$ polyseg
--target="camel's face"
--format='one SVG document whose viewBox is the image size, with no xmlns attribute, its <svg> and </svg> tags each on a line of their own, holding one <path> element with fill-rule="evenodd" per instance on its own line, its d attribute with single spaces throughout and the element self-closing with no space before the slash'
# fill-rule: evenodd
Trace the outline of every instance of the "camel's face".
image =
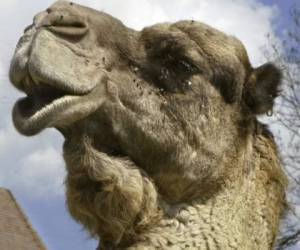
<svg viewBox="0 0 300 250">
<path fill-rule="evenodd" d="M 61 130 L 73 128 L 88 131 L 94 129 L 97 143 L 119 148 L 122 152 L 151 172 L 157 172 L 153 166 L 159 167 L 169 165 L 172 173 L 176 172 L 179 178 L 198 178 L 201 174 L 203 184 L 222 173 L 216 166 L 230 160 L 230 155 L 240 148 L 239 140 L 247 131 L 247 121 L 255 114 L 266 112 L 272 107 L 279 82 L 279 72 L 273 65 L 267 64 L 255 69 L 251 67 L 244 47 L 238 40 L 203 24 L 192 21 L 183 21 L 173 24 L 158 24 L 138 32 L 127 28 L 111 16 L 71 3 L 60 1 L 35 17 L 33 25 L 27 28 L 17 47 L 11 66 L 10 76 L 13 84 L 28 95 L 16 103 L 13 113 L 14 124 L 22 134 L 33 135 L 47 127 L 55 127 Z M 192 169 L 187 175 L 183 166 L 188 166 Z M 165 179 L 172 176 L 164 173 Z"/>
<path fill-rule="evenodd" d="M 101 98 L 103 77 L 113 68 L 112 64 L 119 64 L 117 52 L 113 46 L 117 44 L 119 38 L 125 43 L 127 32 L 118 21 L 107 15 L 75 4 L 61 1 L 35 16 L 33 24 L 24 30 L 24 34 L 18 44 L 11 66 L 10 75 L 12 83 L 19 89 L 27 94 L 27 97 L 18 101 L 14 108 L 13 116 L 16 127 L 20 132 L 28 135 L 35 134 L 46 127 L 67 126 L 77 120 L 81 119 L 97 109 L 103 101 Z"/>
<path fill-rule="evenodd" d="M 246 55 L 241 45 L 234 39 L 226 36 L 204 25 L 193 23 L 188 28 L 186 23 L 179 24 L 172 28 L 168 25 L 155 26 L 144 30 L 141 34 L 126 28 L 117 20 L 108 15 L 71 3 L 60 1 L 35 17 L 32 25 L 27 28 L 17 47 L 11 66 L 10 79 L 16 87 L 27 94 L 27 97 L 20 100 L 16 103 L 13 116 L 16 127 L 22 133 L 30 135 L 38 132 L 46 127 L 65 127 L 97 110 L 107 98 L 106 94 L 105 79 L 122 78 L 122 75 L 127 75 L 126 83 L 116 81 L 116 87 L 125 89 L 119 89 L 119 95 L 123 95 L 122 91 L 129 91 L 138 81 L 144 80 L 140 87 L 144 89 L 143 97 L 136 96 L 135 93 L 125 93 L 127 97 L 131 95 L 128 101 L 140 103 L 147 102 L 148 108 L 159 108 L 166 100 L 160 96 L 144 100 L 145 96 L 154 90 L 153 86 L 165 90 L 169 93 L 180 92 L 190 96 L 189 90 L 195 89 L 195 91 L 204 94 L 203 85 L 197 82 L 215 81 L 215 85 L 224 85 L 223 91 L 230 87 L 229 95 L 224 97 L 230 102 L 234 95 L 241 95 L 241 87 L 245 78 L 245 71 L 243 63 L 247 63 Z M 187 101 L 196 97 L 192 96 L 183 98 Z M 227 83 L 221 78 L 230 78 Z M 227 76 L 221 76 L 224 69 Z M 179 30 L 186 28 L 186 33 Z M 193 33 L 196 27 L 198 34 Z"/>
</svg>

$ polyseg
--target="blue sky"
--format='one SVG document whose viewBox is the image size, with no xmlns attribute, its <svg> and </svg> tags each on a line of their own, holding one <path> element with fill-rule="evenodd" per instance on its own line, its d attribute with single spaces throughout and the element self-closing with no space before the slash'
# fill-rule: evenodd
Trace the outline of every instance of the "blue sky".
<svg viewBox="0 0 300 250">
<path fill-rule="evenodd" d="M 9 61 L 13 53 L 15 45 L 25 26 L 31 23 L 33 15 L 40 11 L 45 9 L 55 1 L 49 0 L 38 1 L 34 0 L 1 0 L 0 5 L 0 112 L 1 116 L 0 123 L 0 186 L 11 189 L 24 209 L 30 220 L 39 233 L 50 250 L 84 250 L 94 249 L 97 243 L 89 238 L 87 234 L 70 218 L 65 207 L 63 182 L 65 173 L 63 160 L 61 156 L 63 139 L 58 132 L 50 129 L 35 137 L 24 137 L 18 134 L 12 126 L 10 114 L 13 103 L 20 94 L 10 86 L 7 76 Z M 169 0 L 162 1 L 156 0 L 130 0 L 126 1 L 110 0 L 80 0 L 74 1 L 105 11 L 121 19 L 126 25 L 138 29 L 157 22 L 168 21 L 175 21 L 181 19 L 193 19 L 205 22 L 239 38 L 244 42 L 254 65 L 259 65 L 265 61 L 261 50 L 267 46 L 266 34 L 270 34 L 280 40 L 281 34 L 288 25 L 288 16 L 289 6 L 297 2 L 296 0 L 203 0 L 179 0 L 175 1 Z"/>
</svg>

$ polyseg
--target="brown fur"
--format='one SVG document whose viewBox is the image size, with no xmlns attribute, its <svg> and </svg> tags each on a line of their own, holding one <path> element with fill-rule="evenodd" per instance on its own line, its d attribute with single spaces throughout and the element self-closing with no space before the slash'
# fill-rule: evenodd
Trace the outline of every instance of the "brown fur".
<svg viewBox="0 0 300 250">
<path fill-rule="evenodd" d="M 235 38 L 224 34 L 204 24 L 192 21 L 157 24 L 138 32 L 130 29 L 109 15 L 78 5 L 60 1 L 35 17 L 33 26 L 26 31 L 17 48 L 12 62 L 10 75 L 12 83 L 27 94 L 28 98 L 16 103 L 13 116 L 16 127 L 23 134 L 32 135 L 47 127 L 55 127 L 65 135 L 64 156 L 67 168 L 66 189 L 67 205 L 72 216 L 94 236 L 100 238 L 99 249 L 262 249 L 271 249 L 277 234 L 280 216 L 284 208 L 285 177 L 282 171 L 275 143 L 269 131 L 256 119 L 256 115 L 266 112 L 272 108 L 280 83 L 280 71 L 270 63 L 256 69 L 252 68 L 243 45 Z M 54 100 L 46 102 L 44 91 Z"/>
</svg>

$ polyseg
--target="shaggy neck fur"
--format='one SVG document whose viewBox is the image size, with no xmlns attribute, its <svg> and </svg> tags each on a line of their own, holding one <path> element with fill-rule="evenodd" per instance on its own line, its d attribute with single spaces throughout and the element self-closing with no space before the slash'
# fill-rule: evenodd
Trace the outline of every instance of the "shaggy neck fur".
<svg viewBox="0 0 300 250">
<path fill-rule="evenodd" d="M 135 168 L 134 163 L 113 151 L 106 148 L 107 152 L 115 153 L 113 157 L 99 151 L 97 143 L 97 133 L 92 136 L 90 126 L 85 124 L 90 128 L 81 134 L 67 138 L 64 147 L 64 156 L 66 161 L 68 173 L 66 181 L 67 187 L 67 204 L 72 215 L 95 235 L 100 235 L 101 239 L 100 249 L 209 249 L 213 250 L 222 249 L 272 249 L 277 232 L 278 222 L 284 203 L 284 196 L 281 190 L 285 184 L 285 179 L 281 172 L 273 139 L 266 129 L 259 124 L 246 139 L 233 161 L 229 162 L 232 166 L 225 169 L 230 169 L 230 174 L 224 182 L 221 189 L 209 198 L 205 196 L 195 197 L 189 202 L 179 202 L 170 204 L 164 197 L 158 194 L 157 188 L 150 177 Z M 73 133 L 69 131 L 69 136 Z"/>
</svg>

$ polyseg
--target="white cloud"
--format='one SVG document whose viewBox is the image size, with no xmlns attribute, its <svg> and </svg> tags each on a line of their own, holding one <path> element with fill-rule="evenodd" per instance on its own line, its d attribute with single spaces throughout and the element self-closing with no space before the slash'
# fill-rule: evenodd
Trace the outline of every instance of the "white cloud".
<svg viewBox="0 0 300 250">
<path fill-rule="evenodd" d="M 5 77 L 5 71 L 3 63 L 0 61 L 0 78 L 3 79 L 1 78 Z"/>
<path fill-rule="evenodd" d="M 13 127 L 10 121 L 7 120 L 5 128 L 0 129 L 0 157 L 1 161 L 0 180 L 0 185 L 9 188 L 18 193 L 26 194 L 32 198 L 52 198 L 63 194 L 63 182 L 65 175 L 65 167 L 62 157 L 61 146 L 62 138 L 58 136 L 58 133 L 52 130 L 47 131 L 36 138 L 30 138 L 24 137 L 18 134 Z"/>
<path fill-rule="evenodd" d="M 18 1 L 19 0 L 2 0 L 0 3 L 0 8 L 2 9 L 6 9 L 10 8 L 15 7 L 15 6 Z"/>
<path fill-rule="evenodd" d="M 30 193 L 34 193 L 40 197 L 61 195 L 63 190 L 63 181 L 65 174 L 65 169 L 63 160 L 61 156 L 60 150 L 58 151 L 52 147 L 47 147 L 47 148 L 35 151 L 21 160 L 20 169 L 17 174 L 22 178 L 18 178 L 19 182 L 18 185 L 23 187 L 27 189 Z"/>
</svg>

